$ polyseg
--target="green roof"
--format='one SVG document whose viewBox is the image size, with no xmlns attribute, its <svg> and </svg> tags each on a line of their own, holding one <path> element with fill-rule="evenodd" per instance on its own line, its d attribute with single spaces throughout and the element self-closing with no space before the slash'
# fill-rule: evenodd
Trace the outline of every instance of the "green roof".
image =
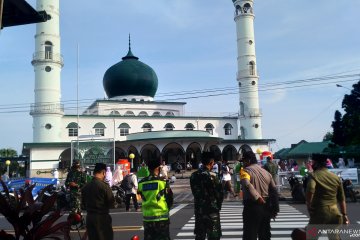
<svg viewBox="0 0 360 240">
<path fill-rule="evenodd" d="M 40 142 L 42 143 L 38 142 L 40 143 L 23 143 L 23 149 L 38 148 L 44 148 L 57 147 L 61 147 L 70 148 L 71 146 L 71 142 Z"/>
<path fill-rule="evenodd" d="M 195 138 L 200 139 L 198 138 L 217 140 L 221 140 L 221 138 L 212 136 L 208 132 L 204 131 L 197 131 L 193 130 L 193 131 L 174 130 L 172 131 L 156 131 L 148 132 L 136 133 L 128 135 L 127 136 L 127 141 L 151 140 L 158 139 L 171 139 L 188 138 L 192 139 Z"/>
<path fill-rule="evenodd" d="M 224 126 L 225 129 L 233 128 L 231 124 L 230 123 L 226 123 Z"/>
<path fill-rule="evenodd" d="M 288 152 L 287 156 L 288 158 L 301 157 L 308 157 L 312 155 L 310 154 L 317 153 L 324 153 L 324 151 L 328 148 L 329 142 L 327 141 L 323 142 L 304 142 L 300 144 L 299 144 Z"/>
<path fill-rule="evenodd" d="M 104 124 L 100 122 L 99 122 L 95 124 L 93 128 L 104 128 L 102 129 L 106 128 Z"/>
<path fill-rule="evenodd" d="M 72 122 L 68 124 L 67 127 L 68 128 L 78 128 L 78 124 L 76 122 Z"/>
<path fill-rule="evenodd" d="M 121 123 L 118 128 L 130 128 L 129 124 L 125 123 Z"/>
<path fill-rule="evenodd" d="M 281 149 L 274 154 L 274 158 L 279 159 L 283 159 L 287 158 L 287 155 L 291 149 L 292 148 L 283 148 Z"/>
</svg>

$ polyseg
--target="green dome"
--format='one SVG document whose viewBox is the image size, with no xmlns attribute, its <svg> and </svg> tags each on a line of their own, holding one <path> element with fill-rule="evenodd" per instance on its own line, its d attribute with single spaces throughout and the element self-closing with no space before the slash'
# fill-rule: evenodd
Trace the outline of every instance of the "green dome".
<svg viewBox="0 0 360 240">
<path fill-rule="evenodd" d="M 123 57 L 121 61 L 110 67 L 105 73 L 103 79 L 103 86 L 106 93 L 109 98 L 131 95 L 136 96 L 141 96 L 154 97 L 156 93 L 158 85 L 158 80 L 157 76 L 155 72 L 151 67 L 140 61 L 132 54 L 131 49 L 129 44 L 129 50 L 127 55 Z"/>
</svg>

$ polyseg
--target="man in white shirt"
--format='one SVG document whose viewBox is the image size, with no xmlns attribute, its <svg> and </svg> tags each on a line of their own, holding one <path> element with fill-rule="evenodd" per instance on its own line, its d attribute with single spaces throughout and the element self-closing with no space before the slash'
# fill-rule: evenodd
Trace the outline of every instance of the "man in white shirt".
<svg viewBox="0 0 360 240">
<path fill-rule="evenodd" d="M 225 191 L 226 195 L 226 198 L 228 198 L 228 193 L 231 193 L 235 198 L 237 195 L 234 191 L 231 182 L 232 178 L 231 177 L 230 170 L 227 164 L 227 162 L 224 162 L 222 166 L 222 179 L 223 187 Z"/>
<path fill-rule="evenodd" d="M 160 177 L 164 178 L 165 180 L 168 179 L 168 175 L 169 169 L 165 162 L 166 161 L 162 161 L 162 164 L 160 168 Z"/>
<path fill-rule="evenodd" d="M 138 186 L 137 175 L 132 172 L 129 173 L 129 174 L 125 176 L 122 182 L 122 187 L 125 191 L 126 192 L 126 196 L 125 203 L 126 211 L 130 211 L 130 203 L 131 197 L 133 202 L 134 208 L 134 210 L 137 211 L 139 210 L 139 206 L 137 200 L 137 195 L 136 197 Z"/>
<path fill-rule="evenodd" d="M 213 166 L 212 171 L 213 172 L 217 174 L 218 177 L 219 172 L 219 168 L 217 163 L 216 162 Z"/>
</svg>

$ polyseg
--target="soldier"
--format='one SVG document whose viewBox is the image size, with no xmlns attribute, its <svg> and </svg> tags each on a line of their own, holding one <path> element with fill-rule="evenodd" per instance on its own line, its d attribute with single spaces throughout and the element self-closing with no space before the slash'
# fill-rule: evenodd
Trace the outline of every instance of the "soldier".
<svg viewBox="0 0 360 240">
<path fill-rule="evenodd" d="M 190 183 L 195 205 L 194 209 L 195 215 L 195 226 L 194 233 L 196 236 L 195 240 L 205 240 L 206 236 L 210 240 L 219 240 L 222 235 L 220 219 L 220 212 L 223 200 L 223 188 L 221 183 L 216 174 L 211 171 L 215 163 L 213 154 L 209 152 L 204 152 L 202 155 L 202 167 L 192 174 L 190 178 Z"/>
<path fill-rule="evenodd" d="M 326 166 L 327 156 L 320 154 L 312 154 L 312 167 L 314 171 L 309 174 L 309 178 L 306 190 L 306 203 L 310 217 L 309 224 L 332 224 L 337 225 L 350 223 L 347 214 L 346 203 L 342 183 L 339 177 L 335 174 L 329 171 Z M 329 236 L 329 239 L 337 239 L 340 237 L 336 235 L 334 236 Z M 340 207 L 340 212 L 338 208 L 338 203 Z"/>
<path fill-rule="evenodd" d="M 81 188 L 86 184 L 87 180 L 86 173 L 82 172 L 81 169 L 80 162 L 75 160 L 68 174 L 65 182 L 65 186 L 70 189 L 70 208 L 71 212 L 76 213 L 81 213 Z"/>
<path fill-rule="evenodd" d="M 157 159 L 155 160 L 150 160 L 147 164 L 150 172 L 149 176 L 142 179 L 139 183 L 138 188 L 138 192 L 141 196 L 142 200 L 143 222 L 144 226 L 144 240 L 170 240 L 169 219 L 169 212 L 171 207 L 173 203 L 173 194 L 169 185 L 169 183 L 159 176 L 160 174 L 160 168 L 161 162 Z"/>
<path fill-rule="evenodd" d="M 269 172 L 272 176 L 272 177 L 274 181 L 276 185 L 278 181 L 277 182 L 278 176 L 277 178 L 278 174 L 278 166 L 274 161 L 271 156 L 268 156 L 266 159 L 267 162 L 266 163 L 264 166 L 264 169 Z"/>
<path fill-rule="evenodd" d="M 88 234 L 89 240 L 113 240 L 112 218 L 109 214 L 109 209 L 114 206 L 114 197 L 111 189 L 108 184 L 104 181 L 106 173 L 106 165 L 103 163 L 96 163 L 94 170 L 94 176 L 90 182 L 83 187 L 82 191 L 83 199 L 83 203 L 87 212 L 86 221 L 86 226 Z"/>
</svg>

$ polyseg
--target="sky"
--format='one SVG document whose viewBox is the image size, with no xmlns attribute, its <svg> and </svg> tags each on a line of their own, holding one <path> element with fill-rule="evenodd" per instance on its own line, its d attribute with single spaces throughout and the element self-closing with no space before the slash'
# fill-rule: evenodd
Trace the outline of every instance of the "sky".
<svg viewBox="0 0 360 240">
<path fill-rule="evenodd" d="M 60 4 L 61 51 L 64 58 L 64 66 L 62 70 L 62 101 L 77 100 L 77 60 L 79 64 L 78 73 L 80 107 L 85 107 L 96 99 L 106 97 L 102 84 L 103 75 L 108 68 L 122 59 L 128 51 L 128 35 L 131 34 L 131 45 L 133 54 L 154 69 L 159 79 L 159 86 L 155 100 L 173 100 L 178 97 L 161 96 L 170 92 L 225 88 L 237 88 L 236 74 L 237 64 L 236 28 L 234 20 L 234 7 L 231 0 L 158 0 L 139 1 L 135 0 L 78 1 L 62 0 Z M 260 76 L 259 83 L 260 107 L 263 115 L 262 120 L 263 138 L 277 140 L 271 147 L 274 152 L 302 140 L 311 141 L 321 141 L 326 132 L 330 132 L 335 110 L 341 110 L 341 102 L 344 95 L 350 92 L 349 88 L 359 80 L 360 66 L 360 33 L 358 25 L 360 21 L 360 0 L 350 0 L 340 4 L 337 0 L 298 1 L 290 0 L 254 0 L 257 68 Z M 34 71 L 31 62 L 34 51 L 35 24 L 5 28 L 0 33 L 0 79 L 2 86 L 0 97 L 0 148 L 12 148 L 21 152 L 23 142 L 32 142 L 32 119 L 29 113 L 29 106 L 34 100 Z M 186 113 L 219 114 L 235 113 L 239 111 L 239 95 L 227 92 L 217 92 L 220 96 L 185 99 L 176 100 L 186 102 Z M 352 75 L 347 77 L 318 80 L 322 77 Z M 295 87 L 294 81 L 310 79 L 305 83 Z M 36 0 L 26 0 L 35 7 Z M 340 83 L 344 88 L 336 87 L 335 83 Z M 287 85 L 278 85 L 283 82 L 291 82 Z"/>
</svg>

